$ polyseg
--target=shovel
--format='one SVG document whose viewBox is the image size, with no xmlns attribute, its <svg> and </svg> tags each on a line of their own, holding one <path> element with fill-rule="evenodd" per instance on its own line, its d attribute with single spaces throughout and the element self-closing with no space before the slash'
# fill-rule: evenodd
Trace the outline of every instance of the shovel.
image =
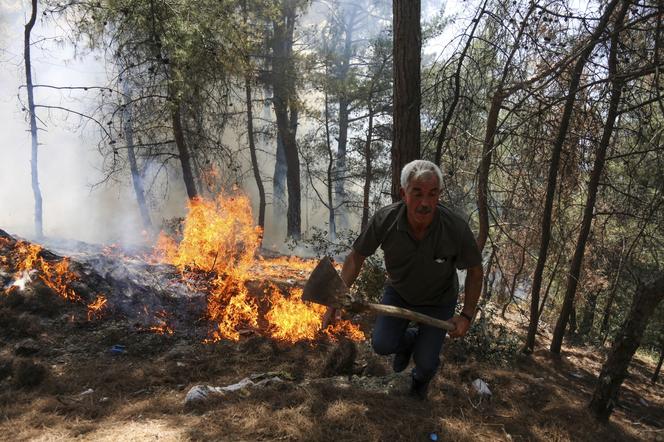
<svg viewBox="0 0 664 442">
<path fill-rule="evenodd" d="M 303 291 L 302 300 L 308 301 L 338 309 L 344 309 L 356 312 L 370 311 L 382 315 L 398 317 L 406 319 L 451 331 L 455 330 L 455 325 L 448 321 L 441 320 L 407 309 L 395 306 L 372 303 L 352 297 L 348 288 L 334 267 L 329 257 L 324 256 L 313 271 L 305 285 Z"/>
</svg>

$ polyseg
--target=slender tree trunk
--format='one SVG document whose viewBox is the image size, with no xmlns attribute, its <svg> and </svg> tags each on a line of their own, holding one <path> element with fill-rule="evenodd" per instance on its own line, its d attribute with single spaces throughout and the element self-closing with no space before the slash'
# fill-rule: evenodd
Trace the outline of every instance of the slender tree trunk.
<svg viewBox="0 0 664 442">
<path fill-rule="evenodd" d="M 504 97 L 502 91 L 498 90 L 493 96 L 487 120 L 487 125 L 483 147 L 482 156 L 480 161 L 478 179 L 478 202 L 479 230 L 477 240 L 479 250 L 482 251 L 488 237 L 489 226 L 488 211 L 488 181 L 491 162 L 494 149 L 495 134 L 497 126 L 500 108 Z"/>
<path fill-rule="evenodd" d="M 287 205 L 286 184 L 287 168 L 285 150 L 281 137 L 277 134 L 276 150 L 275 159 L 275 164 L 273 176 L 273 219 L 278 220 L 282 219 L 285 217 Z"/>
<path fill-rule="evenodd" d="M 256 151 L 253 121 L 253 103 L 251 81 L 248 73 L 245 77 L 245 91 L 247 106 L 247 135 L 252 165 L 253 172 L 259 195 L 259 203 L 258 226 L 264 230 L 265 222 L 265 212 L 266 202 L 265 191 L 261 175 Z"/>
<path fill-rule="evenodd" d="M 328 156 L 327 179 L 328 184 L 327 187 L 327 200 L 329 232 L 328 235 L 330 241 L 334 241 L 336 237 L 335 211 L 333 191 L 333 183 L 335 183 L 334 164 L 334 158 L 331 144 L 329 122 L 329 102 L 327 90 L 324 95 L 325 121 L 326 145 Z"/>
<path fill-rule="evenodd" d="M 35 204 L 34 221 L 35 235 L 37 239 L 43 238 L 43 228 L 42 197 L 39 184 L 38 167 L 38 130 L 36 120 L 33 85 L 31 67 L 30 42 L 31 32 L 35 24 L 38 4 L 37 0 L 31 0 L 31 15 L 29 21 L 25 26 L 24 35 L 24 60 L 26 76 L 26 86 L 28 98 L 28 108 L 30 125 L 31 141 L 31 182 Z"/>
<path fill-rule="evenodd" d="M 552 149 L 545 202 L 542 218 L 542 225 L 540 245 L 537 262 L 533 278 L 529 327 L 523 352 L 530 353 L 534 348 L 538 321 L 539 299 L 543 273 L 548 252 L 548 248 L 551 236 L 551 231 L 553 204 L 561 153 L 566 137 L 571 118 L 572 112 L 582 73 L 588 59 L 608 23 L 609 19 L 619 0 L 612 0 L 606 5 L 604 14 L 592 34 L 586 47 L 579 56 L 572 72 L 571 79 L 557 136 Z"/>
<path fill-rule="evenodd" d="M 421 96 L 420 85 L 421 41 L 420 13 L 421 7 L 420 0 L 393 0 L 393 52 L 394 74 L 393 99 L 393 141 L 391 153 L 392 181 L 392 198 L 394 202 L 400 200 L 400 176 L 403 166 L 413 160 L 420 158 L 420 116 Z"/>
<path fill-rule="evenodd" d="M 292 238 L 299 239 L 301 235 L 301 211 L 300 170 L 299 155 L 297 149 L 296 138 L 297 110 L 295 106 L 295 75 L 292 56 L 293 35 L 296 16 L 295 5 L 287 1 L 283 6 L 280 17 L 274 21 L 274 37 L 272 42 L 273 56 L 272 73 L 273 95 L 273 103 L 277 122 L 278 136 L 283 144 L 287 168 L 286 175 L 286 181 L 288 194 L 287 219 L 287 236 Z M 292 112 L 289 118 L 289 108 Z"/>
<path fill-rule="evenodd" d="M 339 108 L 338 115 L 339 132 L 336 158 L 335 189 L 335 198 L 340 206 L 346 199 L 345 181 L 348 133 L 349 123 L 349 108 L 350 104 L 347 87 L 343 86 L 341 91 L 338 104 Z M 344 49 L 340 66 L 338 78 L 340 82 L 345 84 L 348 76 L 352 54 L 353 31 L 354 31 L 357 8 L 352 6 L 350 11 L 345 11 L 344 27 L 345 31 Z M 339 220 L 341 229 L 347 227 L 347 220 L 345 215 L 345 211 L 341 210 L 336 215 Z"/>
<path fill-rule="evenodd" d="M 191 165 L 191 160 L 189 151 L 185 139 L 182 127 L 181 110 L 181 104 L 178 102 L 173 103 L 172 118 L 172 124 L 175 141 L 178 152 L 183 174 L 183 178 L 188 197 L 191 201 L 199 196 L 196 186 L 193 171 Z"/>
<path fill-rule="evenodd" d="M 369 199 L 371 186 L 371 182 L 373 175 L 373 170 L 371 149 L 373 129 L 374 112 L 371 106 L 369 110 L 367 136 L 364 145 L 365 169 L 365 177 L 363 189 L 363 203 L 361 223 L 361 230 L 363 231 L 367 227 L 369 216 Z M 370 96 L 369 102 L 371 102 L 371 98 Z"/>
<path fill-rule="evenodd" d="M 633 356 L 640 344 L 645 329 L 651 316 L 664 297 L 664 276 L 660 276 L 657 280 L 645 286 L 638 285 L 630 311 L 614 343 L 607 359 L 603 366 L 597 382 L 589 408 L 596 418 L 601 421 L 607 421 L 618 400 L 618 395 L 620 387 L 627 375 L 627 370 Z"/>
<path fill-rule="evenodd" d="M 124 81 L 123 91 L 125 95 L 125 101 L 123 115 L 123 129 L 127 147 L 127 152 L 132 180 L 134 190 L 141 217 L 144 230 L 151 235 L 154 231 L 146 201 L 142 177 L 138 167 L 134 149 L 133 136 L 133 112 L 131 100 L 131 92 L 127 81 Z"/>
<path fill-rule="evenodd" d="M 582 265 L 584 253 L 592 222 L 595 202 L 609 144 L 618 112 L 623 83 L 617 72 L 617 58 L 619 29 L 626 14 L 629 5 L 629 1 L 624 1 L 622 8 L 616 18 L 614 29 L 615 31 L 612 35 L 608 66 L 608 71 L 611 82 L 611 95 L 608 113 L 601 140 L 597 149 L 594 166 L 588 188 L 588 193 L 584 213 L 575 251 L 568 274 L 566 293 L 558 320 L 553 334 L 550 351 L 556 354 L 560 353 L 562 343 L 569 316 L 572 309 Z"/>
</svg>

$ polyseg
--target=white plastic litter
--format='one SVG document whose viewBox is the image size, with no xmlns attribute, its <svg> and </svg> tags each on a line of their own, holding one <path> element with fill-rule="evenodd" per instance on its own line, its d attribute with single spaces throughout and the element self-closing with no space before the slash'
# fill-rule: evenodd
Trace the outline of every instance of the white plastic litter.
<svg viewBox="0 0 664 442">
<path fill-rule="evenodd" d="M 207 399 L 212 395 L 222 395 L 227 392 L 234 392 L 249 387 L 258 387 L 273 383 L 284 382 L 279 376 L 263 377 L 260 375 L 254 375 L 250 378 L 245 378 L 236 383 L 221 387 L 217 387 L 206 385 L 196 385 L 190 389 L 185 398 L 185 404 L 189 404 Z M 256 383 L 253 379 L 260 379 Z"/>
<path fill-rule="evenodd" d="M 472 382 L 472 385 L 477 393 L 481 396 L 483 396 L 490 397 L 492 394 L 488 386 L 482 379 L 478 378 Z"/>
</svg>

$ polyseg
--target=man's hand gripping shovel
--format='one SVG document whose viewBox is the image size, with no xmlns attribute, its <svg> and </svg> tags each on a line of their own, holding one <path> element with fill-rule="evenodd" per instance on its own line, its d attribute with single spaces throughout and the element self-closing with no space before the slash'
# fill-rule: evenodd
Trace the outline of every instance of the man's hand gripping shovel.
<svg viewBox="0 0 664 442">
<path fill-rule="evenodd" d="M 326 256 L 321 260 L 313 271 L 305 285 L 303 291 L 302 299 L 336 309 L 342 309 L 358 313 L 368 311 L 382 315 L 399 317 L 421 323 L 451 331 L 455 329 L 454 324 L 448 321 L 441 320 L 410 310 L 394 306 L 372 303 L 352 296 L 348 288 L 334 267 L 330 258 Z"/>
</svg>

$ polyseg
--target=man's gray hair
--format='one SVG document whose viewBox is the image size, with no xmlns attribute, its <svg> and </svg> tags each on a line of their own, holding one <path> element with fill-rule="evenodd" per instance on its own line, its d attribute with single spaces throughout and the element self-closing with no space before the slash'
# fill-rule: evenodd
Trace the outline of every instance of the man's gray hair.
<svg viewBox="0 0 664 442">
<path fill-rule="evenodd" d="M 405 190 L 412 179 L 419 179 L 426 176 L 433 175 L 437 177 L 439 187 L 442 186 L 442 173 L 439 167 L 432 162 L 425 160 L 414 160 L 405 165 L 402 170 L 400 180 L 401 187 Z"/>
</svg>

